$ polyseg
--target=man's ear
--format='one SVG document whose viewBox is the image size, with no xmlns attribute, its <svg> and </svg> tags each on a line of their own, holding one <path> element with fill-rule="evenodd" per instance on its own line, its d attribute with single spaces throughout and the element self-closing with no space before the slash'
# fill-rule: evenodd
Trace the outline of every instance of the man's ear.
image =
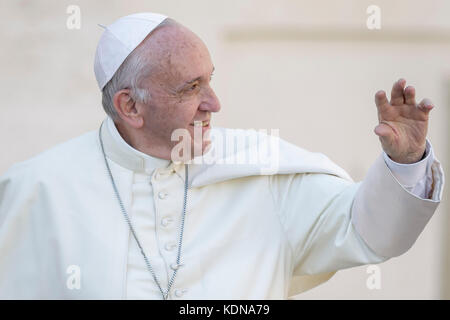
<svg viewBox="0 0 450 320">
<path fill-rule="evenodd" d="M 119 117 L 129 125 L 135 128 L 139 128 L 143 126 L 144 122 L 143 120 L 143 116 L 141 115 L 136 107 L 136 103 L 133 99 L 130 94 L 130 89 L 123 89 L 116 92 L 113 98 L 114 107 L 119 115 Z"/>
</svg>

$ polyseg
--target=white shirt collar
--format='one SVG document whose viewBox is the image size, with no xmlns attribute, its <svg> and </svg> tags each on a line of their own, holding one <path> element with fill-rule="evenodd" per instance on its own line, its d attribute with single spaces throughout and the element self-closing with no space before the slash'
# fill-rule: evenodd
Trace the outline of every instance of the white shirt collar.
<svg viewBox="0 0 450 320">
<path fill-rule="evenodd" d="M 150 174 L 157 168 L 168 168 L 172 169 L 173 163 L 169 160 L 153 157 L 133 148 L 123 138 L 118 131 L 113 121 L 109 116 L 103 123 L 103 124 L 101 133 L 107 157 L 122 166 L 128 169 L 139 172 L 144 172 Z"/>
</svg>

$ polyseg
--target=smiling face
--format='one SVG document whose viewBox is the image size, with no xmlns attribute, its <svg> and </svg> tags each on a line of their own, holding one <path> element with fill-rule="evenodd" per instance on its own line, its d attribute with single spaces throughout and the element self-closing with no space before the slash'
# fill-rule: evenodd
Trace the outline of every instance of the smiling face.
<svg viewBox="0 0 450 320">
<path fill-rule="evenodd" d="M 205 45 L 193 32 L 182 26 L 168 26 L 157 30 L 150 36 L 151 42 L 149 48 L 150 60 L 157 61 L 149 77 L 143 81 L 143 87 L 148 89 L 151 97 L 149 102 L 136 107 L 142 111 L 144 122 L 142 129 L 145 135 L 155 143 L 164 144 L 171 148 L 179 142 L 171 142 L 172 132 L 177 129 L 187 129 L 192 137 L 194 137 L 194 121 L 203 121 L 203 135 L 208 128 L 212 113 L 220 111 L 220 104 L 214 92 L 210 86 L 211 77 L 214 69 L 209 52 Z M 203 152 L 208 144 L 204 140 L 202 150 Z"/>
</svg>

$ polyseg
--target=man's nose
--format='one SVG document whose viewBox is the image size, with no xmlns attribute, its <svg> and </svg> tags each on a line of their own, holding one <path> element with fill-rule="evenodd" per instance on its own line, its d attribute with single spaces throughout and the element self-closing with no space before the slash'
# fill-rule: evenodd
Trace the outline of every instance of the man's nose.
<svg viewBox="0 0 450 320">
<path fill-rule="evenodd" d="M 202 101 L 199 107 L 200 110 L 203 111 L 217 112 L 220 111 L 221 107 L 220 103 L 215 93 L 211 87 L 208 87 L 205 91 L 205 93 Z"/>
</svg>

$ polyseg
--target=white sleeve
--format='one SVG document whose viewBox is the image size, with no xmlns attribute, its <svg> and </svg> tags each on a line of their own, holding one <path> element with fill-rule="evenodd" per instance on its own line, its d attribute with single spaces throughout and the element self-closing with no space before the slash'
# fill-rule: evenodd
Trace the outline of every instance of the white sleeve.
<svg viewBox="0 0 450 320">
<path fill-rule="evenodd" d="M 430 199 L 424 199 L 413 194 L 404 187 L 393 174 L 380 152 L 380 154 L 368 171 L 363 181 L 356 183 L 331 175 L 312 173 L 270 176 L 270 186 L 278 215 L 293 253 L 293 275 L 298 276 L 324 273 L 365 264 L 378 263 L 406 252 L 414 243 L 437 208 L 442 198 L 444 183 L 444 172 L 438 160 L 431 154 L 428 159 L 433 159 L 431 166 L 431 187 L 429 191 Z M 430 148 L 430 154 L 434 151 Z"/>
<path fill-rule="evenodd" d="M 429 199 L 429 193 L 432 188 L 432 175 L 431 166 L 435 159 L 431 144 L 427 139 L 426 144 L 425 156 L 418 162 L 410 164 L 403 164 L 395 162 L 383 151 L 383 156 L 386 164 L 394 176 L 404 188 L 413 194 L 423 199 Z"/>
<path fill-rule="evenodd" d="M 440 163 L 434 155 L 429 141 L 430 152 L 426 161 L 426 173 L 425 178 L 420 178 L 420 172 L 416 178 L 403 174 L 396 169 L 396 177 L 381 154 L 374 164 L 370 167 L 355 197 L 352 208 L 352 221 L 359 234 L 376 253 L 383 256 L 394 257 L 406 252 L 414 243 L 435 211 L 442 198 L 445 181 L 444 172 Z M 403 186 L 399 179 L 405 184 L 411 184 L 409 187 L 418 192 L 419 188 L 418 183 L 425 184 L 424 197 L 416 195 Z M 420 181 L 413 186 L 414 182 L 407 179 Z"/>
</svg>

